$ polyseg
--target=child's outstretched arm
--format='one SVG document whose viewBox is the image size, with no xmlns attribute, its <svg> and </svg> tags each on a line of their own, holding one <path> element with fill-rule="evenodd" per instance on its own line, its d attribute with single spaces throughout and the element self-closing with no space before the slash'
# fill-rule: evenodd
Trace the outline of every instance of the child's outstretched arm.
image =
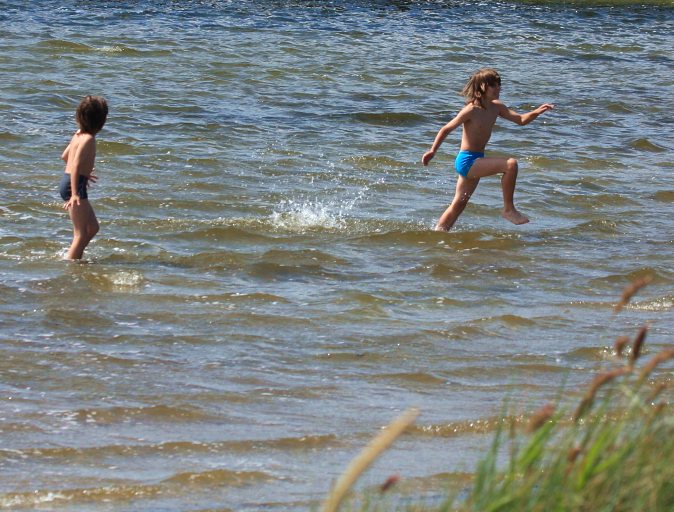
<svg viewBox="0 0 674 512">
<path fill-rule="evenodd" d="M 434 156 L 440 146 L 448 135 L 459 126 L 460 126 L 468 119 L 469 115 L 472 110 L 472 106 L 468 105 L 461 110 L 454 119 L 453 119 L 439 130 L 432 145 L 431 149 L 422 156 L 422 164 L 427 165 Z"/>
<path fill-rule="evenodd" d="M 498 102 L 499 108 L 499 116 L 505 119 L 515 123 L 521 126 L 527 125 L 536 119 L 540 115 L 545 112 L 554 108 L 553 104 L 546 103 L 531 111 L 524 114 L 519 114 L 514 111 L 501 102 Z"/>
</svg>

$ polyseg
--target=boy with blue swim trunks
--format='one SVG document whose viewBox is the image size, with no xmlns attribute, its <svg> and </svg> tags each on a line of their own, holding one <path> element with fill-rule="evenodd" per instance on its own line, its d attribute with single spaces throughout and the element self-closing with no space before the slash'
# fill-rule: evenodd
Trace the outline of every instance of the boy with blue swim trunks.
<svg viewBox="0 0 674 512">
<path fill-rule="evenodd" d="M 485 157 L 484 150 L 490 138 L 497 118 L 501 117 L 522 126 L 529 124 L 541 114 L 555 107 L 547 103 L 525 114 L 516 113 L 499 100 L 501 81 L 499 74 L 491 68 L 483 68 L 472 75 L 461 92 L 466 98 L 466 105 L 452 120 L 440 129 L 430 150 L 423 155 L 422 164 L 428 165 L 445 138 L 459 126 L 463 127 L 461 146 L 455 161 L 455 169 L 458 175 L 455 195 L 453 201 L 437 222 L 436 230 L 449 231 L 465 208 L 472 194 L 478 185 L 480 178 L 500 173 L 504 174 L 501 180 L 504 204 L 502 216 L 514 224 L 523 224 L 529 222 L 528 218 L 521 214 L 514 206 L 514 193 L 518 170 L 518 162 L 513 158 L 501 158 Z"/>
</svg>

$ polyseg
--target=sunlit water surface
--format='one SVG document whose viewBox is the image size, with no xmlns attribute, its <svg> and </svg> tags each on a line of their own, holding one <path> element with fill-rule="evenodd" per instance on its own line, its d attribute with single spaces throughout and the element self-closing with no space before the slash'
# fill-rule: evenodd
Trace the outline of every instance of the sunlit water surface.
<svg viewBox="0 0 674 512">
<path fill-rule="evenodd" d="M 441 493 L 438 479 L 474 470 L 507 400 L 515 417 L 563 394 L 568 398 L 601 367 L 611 364 L 613 339 L 649 323 L 647 356 L 672 343 L 673 264 L 672 55 L 674 10 L 670 7 L 595 7 L 529 3 L 401 2 L 122 2 L 103 4 L 46 1 L 0 4 L 0 479 L 0 509 L 73 511 L 314 510 L 334 478 L 378 429 L 411 405 L 422 410 L 416 425 L 366 475 L 359 487 L 375 486 L 396 472 L 420 492 Z M 532 223 L 516 227 L 501 219 L 499 179 L 485 178 L 451 234 L 431 230 L 451 198 L 456 177 L 450 166 L 461 135 L 452 133 L 428 169 L 419 162 L 439 128 L 463 106 L 458 92 L 472 71 L 487 64 L 503 75 L 502 100 L 521 113 L 549 101 L 557 108 L 525 128 L 499 121 L 488 154 L 518 157 L 520 168 L 516 202 Z M 58 157 L 74 129 L 74 108 L 86 93 L 105 95 L 111 107 L 108 122 L 98 138 L 97 181 L 89 195 L 102 227 L 81 264 L 62 262 L 72 230 L 56 191 L 63 167 Z M 611 311 L 628 281 L 648 275 L 654 279 L 619 316 Z"/>
</svg>

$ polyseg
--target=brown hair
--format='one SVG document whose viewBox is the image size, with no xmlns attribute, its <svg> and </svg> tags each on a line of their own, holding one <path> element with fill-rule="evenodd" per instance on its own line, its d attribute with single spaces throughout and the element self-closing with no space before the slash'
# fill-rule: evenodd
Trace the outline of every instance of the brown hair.
<svg viewBox="0 0 674 512">
<path fill-rule="evenodd" d="M 483 98 L 488 86 L 492 86 L 501 85 L 501 78 L 497 71 L 491 68 L 483 68 L 473 73 L 461 92 L 462 95 L 466 97 L 466 104 L 477 102 L 484 107 Z"/>
<path fill-rule="evenodd" d="M 108 113 L 108 107 L 107 102 L 103 97 L 87 95 L 80 103 L 76 111 L 76 120 L 81 130 L 86 133 L 94 135 L 102 129 L 106 121 Z"/>
</svg>

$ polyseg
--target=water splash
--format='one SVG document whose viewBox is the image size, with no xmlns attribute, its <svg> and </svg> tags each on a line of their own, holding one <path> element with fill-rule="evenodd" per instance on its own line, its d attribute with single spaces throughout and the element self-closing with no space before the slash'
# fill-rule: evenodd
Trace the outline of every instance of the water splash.
<svg viewBox="0 0 674 512">
<path fill-rule="evenodd" d="M 346 229 L 348 222 L 355 207 L 364 197 L 369 187 L 362 187 L 352 199 L 344 201 L 333 200 L 321 201 L 317 199 L 311 200 L 285 200 L 280 203 L 281 211 L 274 211 L 270 216 L 271 225 L 278 230 L 302 233 L 318 229 L 337 230 L 342 230 Z"/>
<path fill-rule="evenodd" d="M 273 212 L 270 217 L 271 223 L 276 229 L 293 232 L 303 232 L 315 229 L 328 229 L 335 230 L 343 229 L 345 224 L 344 211 L 340 206 L 336 206 L 332 204 L 323 204 L 319 202 L 297 202 L 290 200 L 281 204 L 283 211 L 277 212 Z"/>
</svg>

